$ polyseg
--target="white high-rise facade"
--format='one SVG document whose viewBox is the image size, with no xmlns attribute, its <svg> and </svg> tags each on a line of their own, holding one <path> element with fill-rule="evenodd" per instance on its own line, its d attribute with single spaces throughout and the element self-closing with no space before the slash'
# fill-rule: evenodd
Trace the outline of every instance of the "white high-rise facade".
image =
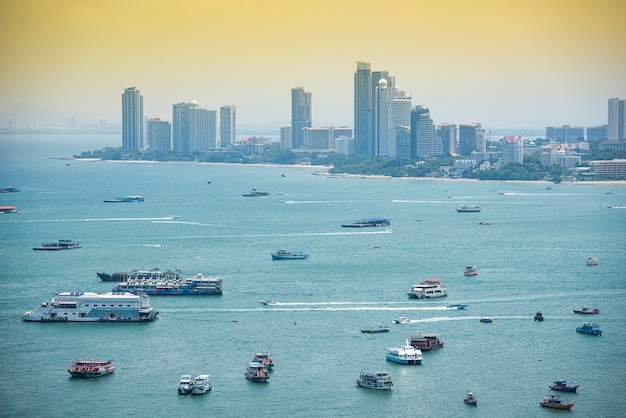
<svg viewBox="0 0 626 418">
<path fill-rule="evenodd" d="M 197 101 L 193 101 L 188 103 L 178 103 L 173 105 L 173 132 L 172 139 L 174 152 L 207 152 L 216 147 L 216 111 L 210 111 L 199 107 Z"/>
<path fill-rule="evenodd" d="M 143 98 L 137 87 L 130 87 L 125 89 L 122 95 L 122 148 L 125 150 L 141 150 L 144 146 L 143 141 L 144 131 Z"/>
<path fill-rule="evenodd" d="M 610 98 L 608 102 L 608 124 L 607 139 L 613 141 L 626 140 L 626 100 L 621 100 L 618 98 Z"/>
</svg>

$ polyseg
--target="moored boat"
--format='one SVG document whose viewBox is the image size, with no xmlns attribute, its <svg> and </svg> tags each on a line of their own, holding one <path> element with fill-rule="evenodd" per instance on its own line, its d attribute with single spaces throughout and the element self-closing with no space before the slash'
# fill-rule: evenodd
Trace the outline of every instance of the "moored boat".
<svg viewBox="0 0 626 418">
<path fill-rule="evenodd" d="M 178 392 L 180 395 L 184 395 L 191 394 L 193 390 L 194 384 L 193 385 L 194 377 L 195 376 L 190 375 L 181 375 L 180 378 L 179 383 Z"/>
<path fill-rule="evenodd" d="M 446 284 L 440 279 L 426 279 L 419 283 L 411 286 L 410 290 L 406 292 L 409 298 L 413 298 L 424 299 L 448 296 Z"/>
<path fill-rule="evenodd" d="M 357 386 L 371 389 L 388 391 L 392 389 L 393 384 L 391 378 L 387 372 L 375 371 L 369 371 L 365 370 L 360 372 L 360 376 L 356 383 Z"/>
<path fill-rule="evenodd" d="M 539 404 L 543 407 L 565 410 L 569 410 L 575 405 L 570 403 L 566 403 L 561 400 L 559 396 L 551 394 L 544 398 Z"/>
<path fill-rule="evenodd" d="M 411 320 L 407 317 L 399 317 L 393 320 L 393 322 L 397 324 L 407 324 L 411 322 Z"/>
<path fill-rule="evenodd" d="M 74 361 L 68 371 L 72 377 L 95 378 L 104 376 L 113 373 L 115 370 L 115 365 L 112 358 L 108 358 L 101 360 L 87 360 L 79 359 Z"/>
<path fill-rule="evenodd" d="M 17 213 L 17 207 L 13 206 L 0 206 L 0 214 L 11 213 Z"/>
<path fill-rule="evenodd" d="M 436 350 L 444 347 L 444 343 L 440 339 L 438 334 L 421 334 L 417 336 L 411 337 L 410 344 L 417 349 L 423 351 L 427 351 Z"/>
<path fill-rule="evenodd" d="M 183 275 L 181 270 L 170 270 L 162 271 L 157 268 L 150 270 L 138 270 L 134 269 L 128 272 L 98 273 L 95 274 L 103 281 L 114 282 L 122 282 L 130 280 L 162 280 L 183 279 Z"/>
<path fill-rule="evenodd" d="M 467 205 L 462 205 L 455 210 L 460 213 L 473 213 L 480 212 L 480 208 L 479 206 Z"/>
<path fill-rule="evenodd" d="M 544 320 L 543 316 L 541 312 L 536 312 L 535 316 L 534 317 L 534 321 L 542 321 Z"/>
<path fill-rule="evenodd" d="M 589 257 L 586 262 L 587 266 L 595 266 L 599 264 L 597 257 Z"/>
<path fill-rule="evenodd" d="M 34 247 L 33 250 L 38 250 L 51 251 L 62 250 L 82 248 L 80 244 L 68 239 L 63 239 L 56 241 L 47 243 L 43 243 L 38 247 Z"/>
<path fill-rule="evenodd" d="M 359 219 L 350 224 L 342 224 L 341 227 L 356 228 L 371 227 L 375 227 L 390 226 L 390 218 L 375 217 L 373 218 Z"/>
<path fill-rule="evenodd" d="M 222 295 L 222 279 L 219 277 L 205 277 L 199 272 L 195 277 L 183 279 L 161 279 L 157 280 L 143 279 L 130 279 L 117 285 L 113 288 L 113 292 L 129 292 L 134 294 L 159 295 Z"/>
<path fill-rule="evenodd" d="M 269 376 L 267 367 L 260 363 L 256 362 L 248 362 L 245 374 L 245 377 L 253 382 L 258 383 L 263 383 L 269 381 Z"/>
<path fill-rule="evenodd" d="M 576 329 L 577 332 L 580 333 L 598 336 L 601 336 L 602 332 L 598 324 L 594 322 L 587 322 L 582 324 L 578 327 Z"/>
<path fill-rule="evenodd" d="M 422 363 L 423 358 L 421 350 L 417 349 L 411 345 L 409 343 L 408 339 L 407 339 L 404 346 L 400 347 L 389 348 L 386 356 L 386 360 L 394 362 L 399 364 L 410 365 L 414 365 Z"/>
<path fill-rule="evenodd" d="M 361 329 L 361 332 L 364 333 L 382 333 L 389 332 L 389 328 L 385 326 L 380 326 L 377 328 L 365 329 Z"/>
<path fill-rule="evenodd" d="M 112 292 L 101 294 L 90 292 L 55 292 L 54 296 L 51 301 L 42 302 L 39 308 L 26 312 L 22 316 L 22 320 L 32 322 L 139 322 L 154 321 L 159 312 L 150 306 L 150 298 L 146 295 L 137 295 L 125 292 Z"/>
<path fill-rule="evenodd" d="M 271 194 L 268 192 L 264 191 L 260 191 L 255 188 L 253 188 L 251 192 L 247 194 L 243 194 L 243 196 L 248 197 L 263 197 L 268 196 Z"/>
<path fill-rule="evenodd" d="M 273 359 L 271 354 L 267 352 L 256 352 L 252 361 L 255 362 L 263 364 L 268 370 L 272 370 L 274 366 Z"/>
<path fill-rule="evenodd" d="M 210 381 L 210 375 L 206 374 L 202 374 L 196 376 L 193 380 L 193 386 L 191 392 L 192 395 L 200 395 L 208 393 L 212 389 L 212 385 Z"/>
<path fill-rule="evenodd" d="M 465 398 L 463 400 L 466 405 L 477 406 L 477 400 L 474 394 L 470 391 L 468 391 Z"/>
<path fill-rule="evenodd" d="M 575 392 L 576 392 L 579 385 L 568 385 L 566 380 L 558 380 L 554 382 L 553 381 L 553 385 L 550 385 L 549 388 L 556 391 Z"/>
<path fill-rule="evenodd" d="M 574 310 L 572 311 L 576 314 L 599 314 L 601 310 L 594 308 L 583 307 L 581 310 Z"/>
<path fill-rule="evenodd" d="M 305 259 L 309 258 L 309 254 L 304 251 L 298 250 L 292 251 L 294 250 L 278 250 L 271 254 L 273 260 L 294 260 Z"/>
<path fill-rule="evenodd" d="M 467 266 L 464 270 L 464 275 L 467 276 L 474 276 L 478 274 L 477 267 L 475 266 Z"/>
</svg>

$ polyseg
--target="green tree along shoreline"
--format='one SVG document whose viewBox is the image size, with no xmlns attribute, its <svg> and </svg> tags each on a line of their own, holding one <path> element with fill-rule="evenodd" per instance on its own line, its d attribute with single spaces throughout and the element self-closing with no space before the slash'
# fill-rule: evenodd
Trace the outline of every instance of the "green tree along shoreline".
<svg viewBox="0 0 626 418">
<path fill-rule="evenodd" d="M 264 149 L 262 154 L 247 155 L 236 148 L 209 152 L 198 152 L 184 153 L 129 150 L 123 150 L 119 147 L 109 147 L 99 150 L 83 152 L 73 158 L 94 158 L 113 161 L 197 162 L 243 164 L 263 164 L 292 165 L 305 164 L 327 166 L 330 174 L 374 175 L 378 176 L 432 178 L 463 178 L 483 180 L 513 180 L 530 181 L 543 180 L 559 182 L 564 178 L 571 178 L 584 181 L 584 176 L 579 174 L 579 170 L 573 170 L 554 165 L 548 166 L 541 166 L 539 152 L 524 156 L 523 164 L 513 162 L 503 167 L 481 170 L 476 166 L 461 172 L 452 169 L 455 159 L 464 158 L 448 156 L 417 161 L 409 161 L 385 157 L 369 158 L 359 155 L 349 155 L 332 152 L 294 152 L 289 149 L 280 149 L 279 144 L 271 144 Z M 588 167 L 588 162 L 592 160 L 626 159 L 626 152 L 613 150 L 599 150 L 599 141 L 590 141 L 590 150 L 582 154 L 583 158 L 579 167 Z M 624 178 L 602 178 L 594 177 L 593 180 L 615 180 Z"/>
</svg>

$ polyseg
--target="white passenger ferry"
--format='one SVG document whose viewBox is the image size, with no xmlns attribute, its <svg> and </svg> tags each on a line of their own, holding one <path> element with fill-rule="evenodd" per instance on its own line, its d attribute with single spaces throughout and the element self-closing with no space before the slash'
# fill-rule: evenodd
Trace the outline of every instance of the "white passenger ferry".
<svg viewBox="0 0 626 418">
<path fill-rule="evenodd" d="M 365 370 L 360 372 L 360 376 L 356 383 L 357 386 L 372 389 L 390 391 L 393 385 L 391 378 L 387 372 L 373 371 L 369 371 Z"/>
<path fill-rule="evenodd" d="M 426 279 L 419 283 L 411 286 L 410 290 L 407 292 L 408 298 L 415 298 L 424 299 L 448 296 L 446 284 L 442 280 L 438 279 Z"/>
<path fill-rule="evenodd" d="M 45 301 L 35 310 L 26 312 L 22 316 L 23 321 L 46 322 L 135 322 L 154 321 L 159 312 L 150 306 L 150 298 L 146 295 L 136 295 L 126 292 L 112 292 L 101 294 L 90 292 L 55 292 L 54 296 L 51 301 Z"/>
</svg>

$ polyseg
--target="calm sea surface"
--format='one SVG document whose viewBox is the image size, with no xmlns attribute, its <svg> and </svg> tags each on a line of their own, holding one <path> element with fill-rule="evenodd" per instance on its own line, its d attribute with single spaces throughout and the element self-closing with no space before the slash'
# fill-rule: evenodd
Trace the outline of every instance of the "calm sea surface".
<svg viewBox="0 0 626 418">
<path fill-rule="evenodd" d="M 314 168 L 71 161 L 55 159 L 122 142 L 118 136 L 1 136 L 0 141 L 0 187 L 16 186 L 21 192 L 0 194 L 0 205 L 18 206 L 19 213 L 0 215 L 0 416 L 109 416 L 176 417 L 180 416 L 373 417 L 404 416 L 549 417 L 558 412 L 538 406 L 553 380 L 564 379 L 580 385 L 578 393 L 561 396 L 574 404 L 572 415 L 590 417 L 624 416 L 626 369 L 626 186 L 335 178 L 313 174 Z M 95 273 L 157 268 L 182 270 L 187 277 L 200 273 L 223 277 L 224 296 L 152 297 L 151 304 L 161 312 L 156 322 L 143 324 L 73 323 L 24 323 L 19 316 L 60 291 L 111 291 L 112 284 L 99 281 Z M 402 366 L 384 361 L 387 348 L 402 345 L 408 337 L 426 332 L 439 333 L 446 347 L 436 352 L 425 352 L 422 366 Z M 114 357 L 117 367 L 115 374 L 96 380 L 70 379 L 67 370 L 74 358 Z M 244 378 L 245 365 L 256 351 L 271 351 L 276 365 L 267 384 L 253 384 Z M 408 300 L 406 292 L 412 284 L 434 276 L 447 281 L 449 297 L 428 301 Z M 211 374 L 214 389 L 206 396 L 178 397 L 177 388 L 180 374 Z M 395 385 L 389 394 L 354 387 L 362 369 L 389 371 Z M 339 226 L 361 217 L 391 217 L 390 229 L 350 230 Z M 83 249 L 58 252 L 32 251 L 37 244 L 65 238 L 81 242 Z M 272 261 L 270 253 L 277 249 L 307 250 L 311 258 L 303 261 Z M 604 330 L 601 338 L 575 333 L 575 327 L 585 320 L 596 320 Z M 149 200 L 141 203 L 109 204 L 102 200 L 125 194 L 142 194 Z M 585 318 L 571 312 L 584 306 L 598 307 L 601 314 Z M 467 407 L 462 401 L 468 389 L 478 396 L 478 408 Z M 480 205 L 482 212 L 461 214 L 454 209 L 461 204 Z M 389 325 L 389 334 L 362 334 L 359 329 Z M 241 197 L 254 187 L 272 193 L 266 198 Z M 463 268 L 475 264 L 480 274 L 465 278 Z M 444 308 L 450 303 L 469 303 L 464 312 Z M 409 325 L 392 324 L 399 315 L 413 319 Z M 589 267 L 584 264 L 589 256 L 598 256 L 599 266 Z M 544 323 L 532 321 L 537 310 L 543 311 Z M 259 300 L 278 300 L 276 306 L 262 306 Z M 479 323 L 481 316 L 493 317 L 493 324 Z"/>
</svg>

